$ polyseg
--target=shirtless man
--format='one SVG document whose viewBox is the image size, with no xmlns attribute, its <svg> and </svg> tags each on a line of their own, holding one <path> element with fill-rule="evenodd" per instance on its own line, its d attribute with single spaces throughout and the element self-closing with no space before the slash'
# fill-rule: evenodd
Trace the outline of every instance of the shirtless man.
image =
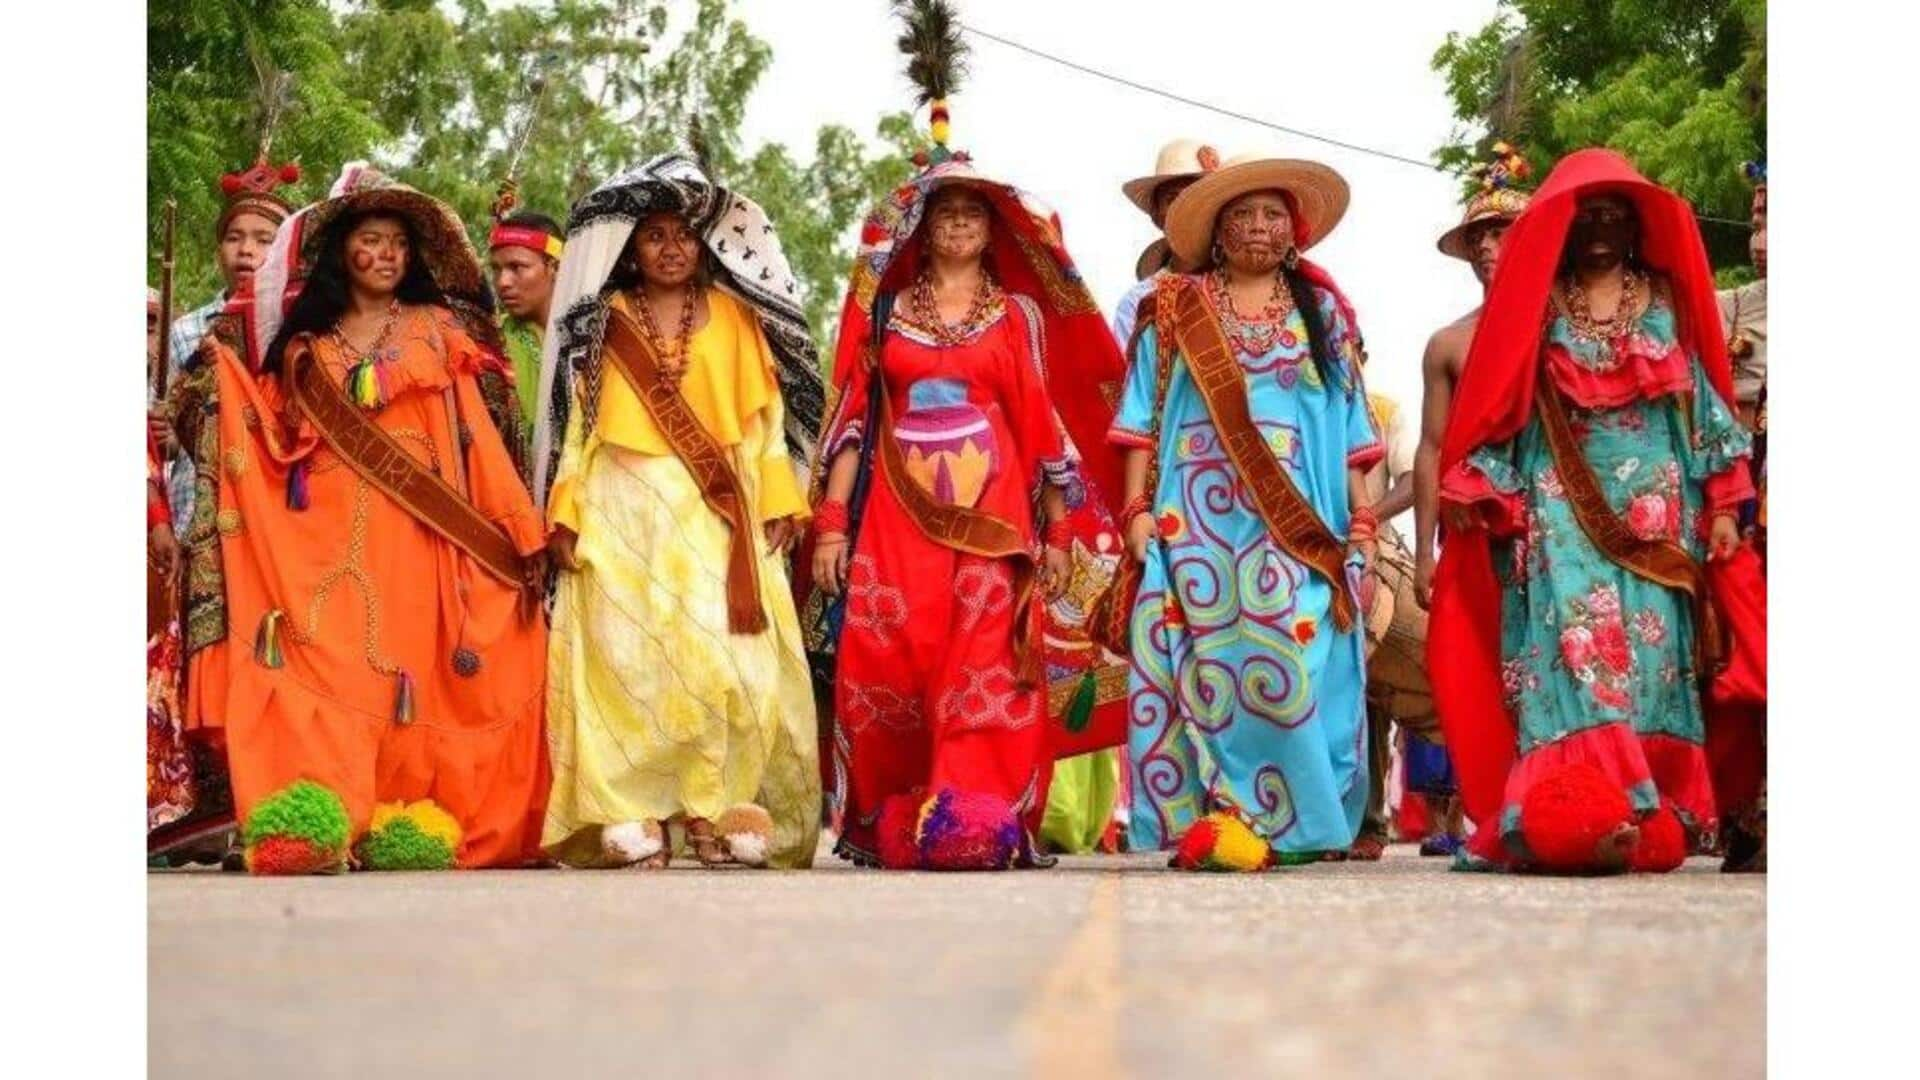
<svg viewBox="0 0 1920 1080">
<path fill-rule="evenodd" d="M 1430 605 L 1436 558 L 1438 463 L 1455 388 L 1482 311 L 1477 308 L 1431 335 L 1422 362 L 1424 387 L 1420 441 L 1414 463 L 1415 554 L 1415 586 L 1417 602 L 1424 608 Z M 1481 190 L 1468 202 L 1462 221 L 1439 238 L 1440 252 L 1469 263 L 1485 295 L 1492 281 L 1506 230 L 1526 208 L 1528 195 L 1511 184 L 1529 174 L 1525 161 L 1502 143 L 1494 146 L 1495 160 L 1483 170 Z"/>
</svg>

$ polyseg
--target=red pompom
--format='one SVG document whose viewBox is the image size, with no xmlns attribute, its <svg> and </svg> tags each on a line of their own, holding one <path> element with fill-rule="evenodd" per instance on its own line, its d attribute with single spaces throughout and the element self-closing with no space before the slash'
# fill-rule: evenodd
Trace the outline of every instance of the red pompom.
<svg viewBox="0 0 1920 1080">
<path fill-rule="evenodd" d="M 1197 870 L 1203 867 L 1216 846 L 1219 834 L 1218 824 L 1210 818 L 1203 818 L 1188 829 L 1177 845 L 1172 861 L 1173 868 L 1184 870 Z"/>
<path fill-rule="evenodd" d="M 244 187 L 244 182 L 241 176 L 237 174 L 224 174 L 220 181 L 220 187 L 224 195 L 231 197 L 240 193 Z"/>
<path fill-rule="evenodd" d="M 281 166 L 279 171 L 280 183 L 285 184 L 297 183 L 301 176 L 301 170 L 297 163 L 288 163 Z"/>
<path fill-rule="evenodd" d="M 1687 855 L 1687 840 L 1685 828 L 1669 802 L 1663 802 L 1659 809 L 1640 823 L 1640 838 L 1632 854 L 1631 867 L 1635 872 L 1664 873 L 1680 868 Z"/>
<path fill-rule="evenodd" d="M 1539 779 L 1521 801 L 1520 830 L 1534 865 L 1541 870 L 1574 873 L 1623 868 L 1604 861 L 1599 855 L 1601 840 L 1632 820 L 1632 808 L 1623 790 L 1597 767 L 1580 762 L 1563 767 Z"/>
<path fill-rule="evenodd" d="M 314 874 L 332 868 L 339 862 L 337 854 L 321 848 L 306 838 L 272 834 L 247 847 L 245 854 L 247 869 L 255 875 L 281 876 Z"/>
<path fill-rule="evenodd" d="M 915 795 L 895 795 L 884 800 L 876 821 L 876 852 L 883 866 L 889 869 L 917 869 L 921 866 L 916 834 L 922 798 Z"/>
</svg>

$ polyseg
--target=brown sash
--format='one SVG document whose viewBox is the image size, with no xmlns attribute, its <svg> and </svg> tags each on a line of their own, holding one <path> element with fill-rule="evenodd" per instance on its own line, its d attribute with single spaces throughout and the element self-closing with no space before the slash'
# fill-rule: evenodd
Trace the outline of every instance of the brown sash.
<svg viewBox="0 0 1920 1080">
<path fill-rule="evenodd" d="M 291 385 L 295 406 L 310 419 L 322 438 L 351 468 L 417 520 L 474 558 L 482 567 L 509 584 L 523 588 L 529 584 L 530 569 L 507 533 L 473 506 L 466 497 L 426 467 L 345 395 L 315 360 L 309 347 L 288 358 L 296 373 Z M 460 453 L 457 431 L 454 453 Z"/>
<path fill-rule="evenodd" d="M 1035 571 L 1034 557 L 1017 527 L 1007 520 L 973 508 L 939 503 L 909 476 L 904 457 L 893 434 L 892 408 L 875 363 L 867 392 L 878 396 L 880 431 L 866 436 L 876 439 L 880 473 L 903 510 L 928 540 L 953 550 L 989 558 L 1005 558 L 1013 560 L 1012 592 L 1016 605 L 1014 655 L 1017 680 L 1024 690 L 1039 680 L 1040 651 L 1032 647 L 1032 612 L 1031 595 Z"/>
<path fill-rule="evenodd" d="M 1189 370 L 1226 451 L 1272 538 L 1287 554 L 1324 578 L 1332 588 L 1332 613 L 1336 627 L 1344 633 L 1355 625 L 1355 606 L 1345 576 L 1346 544 L 1334 535 L 1274 457 L 1250 414 L 1244 374 L 1212 308 L 1192 285 L 1185 282 L 1169 282 L 1174 289 L 1174 333 Z"/>
<path fill-rule="evenodd" d="M 769 627 L 761 597 L 752 519 L 742 487 L 726 453 L 690 408 L 676 386 L 669 385 L 661 375 L 657 356 L 630 316 L 616 307 L 610 310 L 603 351 L 636 393 L 668 444 L 691 474 L 707 505 L 731 527 L 726 586 L 729 631 L 738 634 L 759 634 Z"/>
<path fill-rule="evenodd" d="M 1539 373 L 1537 399 L 1547 446 L 1577 522 L 1585 536 L 1611 561 L 1646 581 L 1686 593 L 1696 619 L 1696 654 L 1702 679 L 1711 675 L 1716 664 L 1728 654 L 1725 630 L 1710 598 L 1703 566 L 1675 542 L 1644 538 L 1635 535 L 1612 509 L 1570 423 L 1566 405 L 1546 372 Z"/>
</svg>

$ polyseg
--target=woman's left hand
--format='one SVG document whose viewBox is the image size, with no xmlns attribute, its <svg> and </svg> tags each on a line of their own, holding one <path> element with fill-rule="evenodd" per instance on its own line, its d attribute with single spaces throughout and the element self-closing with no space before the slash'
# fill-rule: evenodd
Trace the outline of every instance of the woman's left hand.
<svg viewBox="0 0 1920 1080">
<path fill-rule="evenodd" d="M 1071 573 L 1071 560 L 1067 551 L 1047 545 L 1044 550 L 1044 560 L 1041 572 L 1041 586 L 1046 597 L 1050 601 L 1058 598 L 1066 589 Z"/>
<path fill-rule="evenodd" d="M 774 554 L 784 554 L 800 539 L 801 531 L 795 518 L 790 516 L 771 520 L 765 523 L 766 536 L 769 547 Z"/>
<path fill-rule="evenodd" d="M 1719 513 L 1712 519 L 1708 543 L 1708 559 L 1714 561 L 1722 560 L 1732 556 L 1738 548 L 1741 538 L 1735 517 L 1730 513 Z"/>
</svg>

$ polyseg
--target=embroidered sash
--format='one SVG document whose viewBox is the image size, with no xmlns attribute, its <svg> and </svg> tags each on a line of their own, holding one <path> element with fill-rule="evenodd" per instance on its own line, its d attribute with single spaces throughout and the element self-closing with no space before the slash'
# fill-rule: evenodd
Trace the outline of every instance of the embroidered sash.
<svg viewBox="0 0 1920 1080">
<path fill-rule="evenodd" d="M 1226 451 L 1270 535 L 1288 555 L 1322 577 L 1332 588 L 1331 616 L 1340 632 L 1350 631 L 1355 624 L 1355 604 L 1345 576 L 1346 544 L 1329 529 L 1271 452 L 1250 413 L 1244 375 L 1216 315 L 1200 293 L 1188 281 L 1167 282 L 1173 291 L 1173 328 L 1181 353 Z"/>
<path fill-rule="evenodd" d="M 506 532 L 472 505 L 459 491 L 424 466 L 365 411 L 353 403 L 322 369 L 305 343 L 297 343 L 287 358 L 296 374 L 290 385 L 295 406 L 311 420 L 323 440 L 357 473 L 415 519 L 475 559 L 479 565 L 508 584 L 524 589 L 529 586 L 531 570 Z"/>
<path fill-rule="evenodd" d="M 908 474 L 905 459 L 893 434 L 892 406 L 880 375 L 879 364 L 875 356 L 868 392 L 877 397 L 880 429 L 865 436 L 875 441 L 881 476 L 907 516 L 929 541 L 956 551 L 991 558 L 1012 559 L 1015 620 L 1014 660 L 1018 684 L 1024 690 L 1039 682 L 1040 651 L 1032 647 L 1034 557 L 1018 528 L 1012 522 L 975 508 L 939 503 Z"/>
<path fill-rule="evenodd" d="M 651 345 L 629 315 L 615 307 L 609 310 L 603 354 L 625 378 L 667 442 L 691 474 L 707 505 L 730 526 L 726 587 L 729 631 L 738 634 L 759 634 L 769 627 L 761 595 L 752 517 L 744 490 L 727 454 L 693 412 L 676 386 L 666 383 Z"/>
<path fill-rule="evenodd" d="M 1686 593 L 1696 621 L 1696 656 L 1704 679 L 1729 652 L 1726 632 L 1715 605 L 1711 602 L 1704 567 L 1679 545 L 1665 539 L 1647 539 L 1634 534 L 1611 507 L 1571 425 L 1565 402 L 1550 377 L 1543 373 L 1536 380 L 1538 406 L 1548 449 L 1579 527 L 1596 548 L 1611 561 L 1644 580 Z"/>
</svg>

